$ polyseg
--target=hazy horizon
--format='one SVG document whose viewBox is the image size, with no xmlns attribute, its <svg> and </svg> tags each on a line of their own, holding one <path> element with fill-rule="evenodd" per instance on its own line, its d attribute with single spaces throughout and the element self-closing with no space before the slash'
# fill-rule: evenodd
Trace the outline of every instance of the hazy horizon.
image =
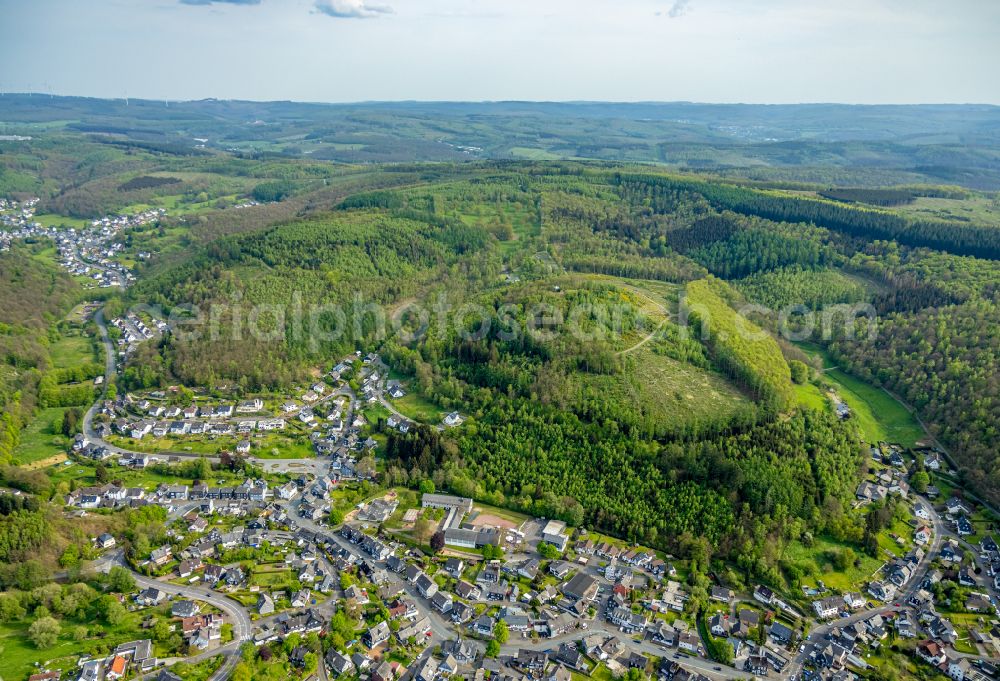
<svg viewBox="0 0 1000 681">
<path fill-rule="evenodd" d="M 327 106 L 402 105 L 410 104 L 419 105 L 495 105 L 510 104 L 543 105 L 659 105 L 778 107 L 838 106 L 849 107 L 981 107 L 1000 108 L 1000 104 L 981 101 L 927 101 L 897 102 L 800 101 L 774 102 L 667 100 L 622 100 L 576 99 L 555 100 L 549 99 L 387 99 L 352 100 L 336 101 L 296 99 L 258 99 L 243 97 L 226 98 L 211 96 L 188 99 L 178 99 L 166 97 L 128 96 L 103 96 L 34 90 L 30 91 L 2 91 L 0 96 L 73 98 L 112 101 L 128 99 L 129 103 L 138 102 L 181 104 L 213 101 L 222 102 L 242 102 L 260 104 L 284 103 Z"/>
<path fill-rule="evenodd" d="M 994 32 L 1000 24 L 1000 2 L 958 0 L 945 6 L 935 0 L 846 0 L 836 4 L 797 0 L 623 0 L 613 4 L 596 0 L 167 0 L 37 0 L 30 3 L 0 0 L 10 32 L 0 47 L 0 90 L 119 99 L 285 101 L 337 104 L 391 102 L 669 102 L 769 104 L 815 103 L 882 104 L 1000 103 L 1000 81 L 994 77 L 1000 51 Z"/>
</svg>

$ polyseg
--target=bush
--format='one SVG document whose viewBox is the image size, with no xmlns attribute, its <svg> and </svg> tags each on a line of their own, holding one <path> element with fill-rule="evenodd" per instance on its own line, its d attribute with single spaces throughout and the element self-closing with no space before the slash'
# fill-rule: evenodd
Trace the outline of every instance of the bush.
<svg viewBox="0 0 1000 681">
<path fill-rule="evenodd" d="M 809 379 L 809 367 L 804 363 L 798 360 L 792 360 L 789 362 L 789 366 L 791 373 L 791 378 L 794 383 L 799 384 L 805 384 Z"/>
</svg>

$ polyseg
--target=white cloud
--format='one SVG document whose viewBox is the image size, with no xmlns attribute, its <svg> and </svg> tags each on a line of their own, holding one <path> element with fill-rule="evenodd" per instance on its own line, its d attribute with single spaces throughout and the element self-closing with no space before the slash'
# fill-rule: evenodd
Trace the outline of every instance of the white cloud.
<svg viewBox="0 0 1000 681">
<path fill-rule="evenodd" d="M 315 8 L 319 13 L 336 18 L 353 18 L 357 19 L 368 18 L 375 18 L 387 14 L 392 14 L 393 10 L 391 6 L 370 3 L 365 0 L 316 0 Z"/>
<path fill-rule="evenodd" d="M 671 18 L 679 18 L 688 12 L 690 7 L 690 0 L 674 0 L 673 4 L 667 12 L 667 16 Z"/>
</svg>

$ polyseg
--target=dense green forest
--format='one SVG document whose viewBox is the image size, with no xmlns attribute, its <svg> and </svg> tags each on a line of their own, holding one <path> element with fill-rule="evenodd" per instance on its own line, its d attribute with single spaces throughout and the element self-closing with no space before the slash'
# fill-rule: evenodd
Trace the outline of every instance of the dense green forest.
<svg viewBox="0 0 1000 681">
<path fill-rule="evenodd" d="M 812 138 L 842 118 L 838 108 L 816 109 L 794 132 L 796 111 L 731 107 L 727 114 L 761 124 L 779 144 L 732 140 L 695 122 L 683 140 L 647 144 L 615 122 L 595 138 L 593 122 L 643 115 L 637 126 L 666 131 L 682 113 L 695 121 L 707 113 L 686 106 L 498 105 L 488 125 L 475 106 L 320 107 L 254 131 L 232 121 L 295 111 L 295 105 L 237 103 L 180 107 L 169 127 L 143 102 L 128 110 L 95 100 L 62 100 L 58 122 L 30 102 L 12 98 L 0 107 L 35 132 L 32 140 L 10 142 L 0 160 L 0 194 L 13 198 L 38 195 L 50 222 L 163 206 L 168 216 L 125 235 L 128 253 L 153 252 L 134 264 L 140 282 L 108 303 L 110 313 L 147 303 L 178 315 L 191 306 L 216 315 L 213 333 L 171 335 L 144 345 L 128 360 L 120 384 L 126 389 L 234 382 L 248 390 L 287 389 L 346 352 L 380 350 L 436 407 L 470 414 L 469 425 L 413 452 L 398 436 L 391 441 L 390 470 L 399 482 L 444 475 L 443 485 L 498 503 L 559 516 L 676 550 L 679 535 L 712 537 L 735 551 L 743 534 L 788 532 L 779 518 L 800 518 L 811 531 L 822 531 L 822 516 L 846 504 L 857 464 L 850 428 L 798 407 L 787 360 L 800 358 L 787 342 L 757 332 L 778 332 L 778 314 L 757 308 L 750 321 L 737 313 L 745 305 L 818 311 L 843 303 L 869 303 L 881 318 L 876 336 L 812 336 L 862 379 L 891 390 L 916 409 L 981 494 L 997 494 L 996 322 L 1000 233 L 991 217 L 995 196 L 977 191 L 1000 177 L 998 160 L 983 152 L 973 162 L 952 147 L 909 149 L 892 140 L 854 146 Z M 72 374 L 52 368 L 47 348 L 63 334 L 58 322 L 82 296 L 77 284 L 54 266 L 43 242 L 0 255 L 0 284 L 4 289 L 2 396 L 5 404 L 0 454 L 8 458 L 20 431 L 40 408 L 82 407 L 94 397 L 89 381 L 101 369 L 89 359 Z M 393 312 L 443 299 L 452 316 L 409 341 L 393 325 Z M 954 124 L 955 111 L 913 112 L 888 108 L 881 113 L 914 131 Z M 732 473 L 723 486 L 677 463 L 678 446 Z M 790 451 L 807 423 L 817 443 L 790 456 L 787 467 L 764 463 L 764 451 Z M 514 160 L 540 144 L 553 156 L 615 159 L 616 163 Z M 651 159 L 703 173 L 683 174 L 628 163 Z M 246 307 L 275 306 L 254 321 L 263 333 L 248 333 Z M 194 129 L 226 146 L 195 149 L 188 136 Z M 477 335 L 478 316 L 459 317 L 464 306 L 486 311 L 489 330 Z M 449 134 L 427 128 L 430 113 L 452 121 Z M 858 148 L 883 160 L 876 168 L 857 161 Z M 969 109 L 961 115 L 988 123 L 993 112 Z M 402 161 L 391 165 L 339 165 L 330 161 Z M 744 159 L 748 167 L 719 165 L 721 157 Z M 648 493 L 648 505 L 631 508 L 627 500 Z M 524 462 L 543 461 L 536 481 Z M 817 157 L 841 159 L 823 167 L 809 165 Z M 394 137 L 384 132 L 387 120 L 399 125 Z"/>
<path fill-rule="evenodd" d="M 54 377 L 45 375 L 51 366 L 50 345 L 59 338 L 60 332 L 56 325 L 81 297 L 80 286 L 62 270 L 36 255 L 41 245 L 25 245 L 0 254 L 0 324 L 0 463 L 8 462 L 19 439 L 19 434 L 39 406 L 55 406 L 53 400 L 67 401 L 69 405 L 90 403 L 92 395 L 63 396 L 57 384 L 72 381 L 72 376 Z"/>
<path fill-rule="evenodd" d="M 767 188 L 577 164 L 487 163 L 463 166 L 399 167 L 390 174 L 353 177 L 345 187 L 309 189 L 275 204 L 272 223 L 235 229 L 215 214 L 191 231 L 201 234 L 185 258 L 158 262 L 129 294 L 131 299 L 165 306 L 242 302 L 286 305 L 293 300 L 339 306 L 344 316 L 318 318 L 318 329 L 350 331 L 316 343 L 289 325 L 272 339 L 233 338 L 226 323 L 215 339 L 172 339 L 142 349 L 125 373 L 126 388 L 233 379 L 249 389 L 286 386 L 303 377 L 309 366 L 355 348 L 385 347 L 400 368 L 416 376 L 423 395 L 449 410 L 482 404 L 479 391 L 497 391 L 573 413 L 587 422 L 615 421 L 617 429 L 659 438 L 748 427 L 792 406 L 788 369 L 779 347 L 740 349 L 733 333 L 689 339 L 666 320 L 680 314 L 680 285 L 724 321 L 744 303 L 815 310 L 840 303 L 870 303 L 882 318 L 884 331 L 873 342 L 836 337 L 830 349 L 862 377 L 893 390 L 916 409 L 959 460 L 975 487 L 988 495 L 995 450 L 989 415 L 996 407 L 990 339 L 966 332 L 965 317 L 981 319 L 995 303 L 997 272 L 992 253 L 993 226 L 915 220 L 886 207 L 875 209 Z M 564 336 L 542 343 L 524 335 L 514 343 L 494 338 L 485 345 L 432 336 L 409 348 L 379 328 L 379 315 L 353 305 L 358 300 L 382 306 L 384 319 L 402 302 L 434 300 L 444 295 L 454 310 L 469 302 L 497 311 L 513 303 L 518 315 L 540 302 L 567 312 L 569 303 L 608 305 L 613 296 L 633 308 L 617 338 L 579 344 Z M 939 349 L 932 344 L 940 335 L 914 331 L 934 317 L 963 338 Z M 712 400 L 689 400 L 679 386 L 694 380 Z M 953 395 L 960 385 L 977 385 L 975 407 Z M 890 357 L 903 357 L 922 365 L 919 374 L 897 370 Z M 637 293 L 626 283 L 646 281 L 668 289 Z M 659 329 L 635 353 L 620 354 L 654 329 Z M 765 315 L 756 321 L 775 331 L 776 317 Z M 702 283 L 709 272 L 732 285 Z M 944 188 L 939 193 L 961 202 L 960 191 Z M 900 339 L 919 337 L 923 341 L 912 350 Z M 911 194 L 934 194 L 930 189 L 912 187 Z M 551 287 L 558 282 L 565 290 L 553 298 Z M 701 412 L 691 405 L 697 401 L 712 405 Z"/>
<path fill-rule="evenodd" d="M 1000 260 L 1000 230 L 993 226 L 941 220 L 920 220 L 887 211 L 850 206 L 831 201 L 824 201 L 768 190 L 759 190 L 735 185 L 655 176 L 637 176 L 619 175 L 617 179 L 626 191 L 637 192 L 636 184 L 650 196 L 654 207 L 662 210 L 664 205 L 663 195 L 670 197 L 680 192 L 694 192 L 705 198 L 712 206 L 745 215 L 756 216 L 780 222 L 809 223 L 859 238 L 893 240 L 903 245 L 932 248 L 948 252 Z"/>
<path fill-rule="evenodd" d="M 748 298 L 775 310 L 779 310 L 793 306 L 803 306 L 811 310 L 817 310 L 827 305 L 858 302 L 867 298 L 867 291 L 862 283 L 834 269 L 808 270 L 796 266 L 764 272 L 758 272 L 735 282 L 735 286 Z"/>
<path fill-rule="evenodd" d="M 914 314 L 893 314 L 881 321 L 877 338 L 869 342 L 841 340 L 832 345 L 835 357 L 844 362 L 860 377 L 887 388 L 918 409 L 934 434 L 953 446 L 967 470 L 971 484 L 994 503 L 1000 502 L 1000 467 L 997 453 L 1000 446 L 1000 379 L 1000 338 L 996 331 L 1000 322 L 1000 298 L 994 297 L 964 304 L 922 309 Z"/>
<path fill-rule="evenodd" d="M 657 442 L 618 429 L 615 421 L 588 422 L 571 413 L 529 400 L 512 400 L 496 395 L 475 426 L 461 435 L 455 448 L 427 428 L 405 436 L 391 434 L 388 447 L 391 481 L 412 483 L 427 478 L 484 501 L 603 530 L 633 540 L 685 553 L 696 543 L 713 555 L 734 559 L 752 575 L 781 582 L 776 565 L 765 558 L 765 546 L 754 539 L 779 532 L 796 539 L 802 531 L 821 533 L 851 522 L 846 518 L 862 458 L 854 433 L 830 415 L 801 410 L 791 418 L 750 427 L 739 433 Z"/>
</svg>

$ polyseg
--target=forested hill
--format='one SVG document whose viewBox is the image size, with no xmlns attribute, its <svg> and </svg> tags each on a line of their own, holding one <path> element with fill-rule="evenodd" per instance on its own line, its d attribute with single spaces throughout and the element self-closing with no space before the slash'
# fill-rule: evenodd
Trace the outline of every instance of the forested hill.
<svg viewBox="0 0 1000 681">
<path fill-rule="evenodd" d="M 30 420 L 40 401 L 43 371 L 49 368 L 49 327 L 61 319 L 80 298 L 83 293 L 78 283 L 62 270 L 34 255 L 41 249 L 40 245 L 15 248 L 9 252 L 0 252 L 0 363 L 0 465 L 8 461 L 19 438 L 19 432 Z"/>
<path fill-rule="evenodd" d="M 689 103 L 511 102 L 414 102 L 334 104 L 216 100 L 177 102 L 15 95 L 0 97 L 0 128 L 7 133 L 48 137 L 61 131 L 105 137 L 105 142 L 149 150 L 201 154 L 211 150 L 226 150 L 258 157 L 305 158 L 353 163 L 501 159 L 596 159 L 608 161 L 653 162 L 673 167 L 760 179 L 828 184 L 880 185 L 908 183 L 958 184 L 979 189 L 1000 189 L 1000 108 L 982 105 L 857 106 L 824 104 L 798 105 L 726 105 Z"/>
<path fill-rule="evenodd" d="M 1000 418 L 993 344 L 1000 229 L 990 225 L 996 199 L 953 187 L 906 186 L 889 192 L 847 188 L 819 191 L 714 181 L 641 169 L 574 163 L 484 163 L 398 166 L 361 176 L 356 169 L 328 170 L 321 181 L 289 181 L 291 195 L 261 208 L 281 218 L 258 227 L 255 216 L 234 232 L 226 211 L 209 214 L 191 230 L 200 240 L 183 257 L 154 262 L 131 294 L 135 302 L 207 304 L 240 295 L 245 302 L 283 303 L 297 290 L 307 301 L 337 304 L 360 295 L 387 306 L 446 294 L 456 307 L 470 300 L 498 309 L 508 304 L 585 302 L 620 296 L 644 312 L 619 344 L 479 348 L 436 341 L 413 356 L 400 349 L 390 354 L 407 372 L 424 377 L 421 393 L 444 409 L 465 409 L 478 402 L 476 386 L 543 400 L 588 421 L 614 420 L 617 430 L 667 438 L 718 435 L 734 424 L 743 429 L 794 404 L 786 359 L 802 359 L 788 346 L 740 347 L 709 333 L 702 344 L 684 340 L 660 315 L 677 313 L 681 296 L 717 312 L 751 303 L 816 309 L 842 303 L 869 302 L 883 319 L 876 337 L 832 338 L 828 348 L 863 379 L 892 390 L 913 406 L 954 453 L 980 494 L 994 495 L 995 423 Z M 251 389 L 284 388 L 305 375 L 309 366 L 358 346 L 345 336 L 314 347 L 300 339 L 235 341 L 224 334 L 211 340 L 178 340 L 143 350 L 125 373 L 128 389 L 229 379 Z M 301 177 L 324 170 L 314 162 L 271 162 L 268 172 Z M 613 293 L 594 291 L 594 282 L 644 281 Z M 362 318 L 362 347 L 380 343 L 376 330 Z M 346 178 L 363 191 L 330 194 Z M 554 301 L 543 293 L 545 283 L 565 288 Z M 549 356 L 565 356 L 565 362 L 543 361 L 532 374 L 524 369 Z M 643 341 L 651 326 L 660 328 L 656 342 Z M 543 288 L 517 293 L 516 281 Z M 720 280 L 709 288 L 703 282 L 710 273 Z M 582 278 L 559 282 L 552 278 L 569 275 Z M 773 332 L 777 318 L 762 320 Z"/>
<path fill-rule="evenodd" d="M 699 307 L 725 327 L 748 324 L 736 311 L 748 303 L 813 310 L 844 303 L 869 303 L 884 321 L 878 336 L 813 338 L 854 373 L 908 401 L 954 453 L 969 481 L 984 495 L 995 494 L 997 395 L 995 325 L 1000 259 L 1000 202 L 995 194 L 969 188 L 1000 186 L 998 110 L 992 107 L 774 107 L 649 104 L 412 103 L 347 105 L 227 102 L 152 103 L 11 96 L 0 98 L 0 194 L 13 198 L 39 197 L 38 214 L 47 224 L 79 226 L 89 219 L 157 207 L 168 211 L 155 225 L 126 230 L 122 260 L 139 275 L 137 284 L 109 303 L 118 313 L 128 305 L 292 304 L 348 305 L 357 297 L 388 308 L 445 296 L 456 310 L 466 303 L 525 314 L 538 303 L 567 313 L 596 305 L 616 314 L 617 335 L 580 343 L 572 336 L 474 344 L 439 335 L 406 345 L 379 333 L 369 314 L 343 320 L 361 331 L 311 342 L 303 334 L 241 340 L 228 332 L 145 344 L 130 357 L 119 387 L 129 390 L 228 382 L 248 391 L 288 390 L 333 358 L 358 349 L 382 351 L 415 385 L 417 394 L 435 409 L 467 413 L 477 438 L 444 438 L 438 463 L 458 466 L 450 484 L 489 480 L 494 467 L 508 471 L 511 483 L 485 485 L 478 493 L 524 508 L 538 501 L 513 455 L 526 442 L 549 443 L 546 484 L 557 496 L 557 513 L 638 538 L 648 516 L 668 512 L 703 487 L 716 493 L 684 523 L 693 532 L 723 528 L 744 502 L 758 504 L 760 490 L 792 483 L 763 475 L 763 461 L 743 462 L 730 492 L 685 475 L 663 453 L 678 443 L 735 452 L 740 438 L 791 438 L 798 428 L 772 430 L 778 419 L 809 422 L 802 408 L 826 404 L 799 350 L 783 339 L 742 345 L 728 327 L 693 336 L 678 323 L 685 312 L 699 322 Z M 816 425 L 825 443 L 799 464 L 815 471 L 795 484 L 812 491 L 790 513 L 842 506 L 853 455 L 840 424 Z M 616 486 L 612 478 L 668 480 L 669 494 L 635 515 L 627 510 L 635 485 Z M 596 449 L 606 454 L 573 472 L 563 464 Z M 765 310 L 753 322 L 774 334 L 782 319 Z M 420 453 L 396 478 L 430 469 Z M 53 257 L 34 252 L 33 261 L 41 267 Z"/>
</svg>

